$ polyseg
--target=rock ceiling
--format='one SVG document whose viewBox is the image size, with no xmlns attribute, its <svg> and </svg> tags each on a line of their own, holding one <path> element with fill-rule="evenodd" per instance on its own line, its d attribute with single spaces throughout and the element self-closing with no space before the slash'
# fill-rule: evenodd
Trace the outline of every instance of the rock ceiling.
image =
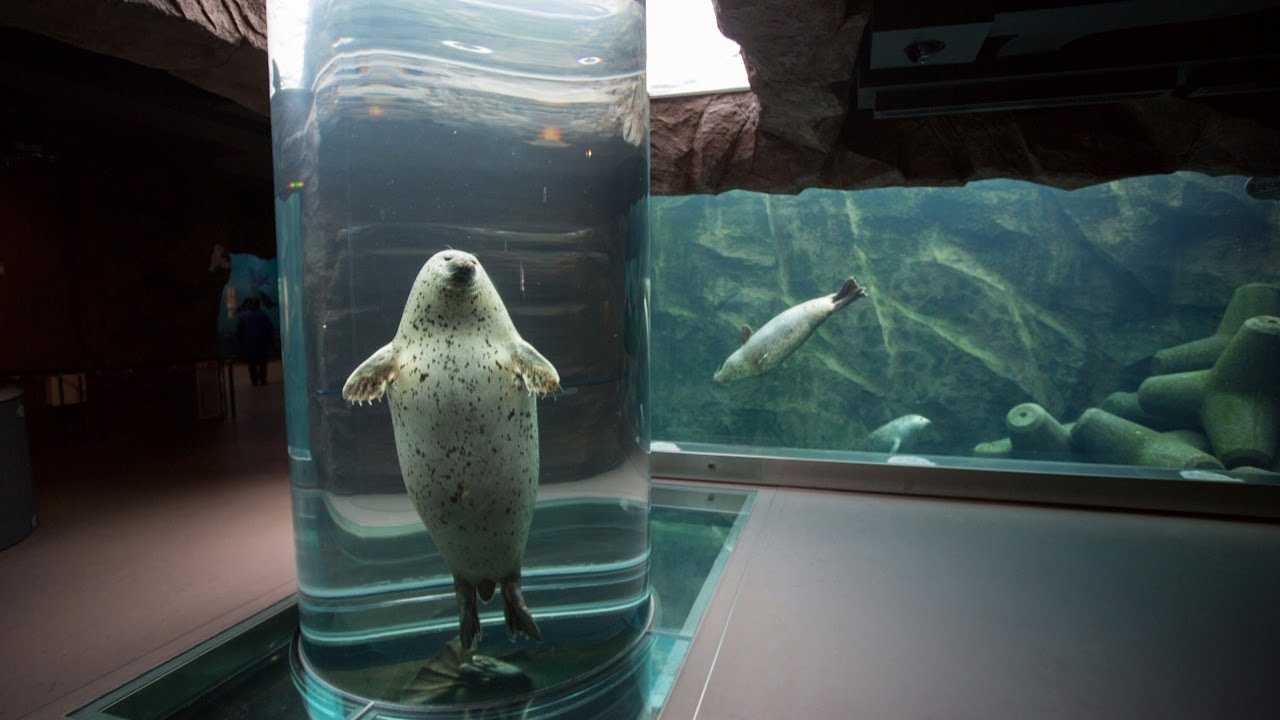
<svg viewBox="0 0 1280 720">
<path fill-rule="evenodd" d="M 1122 177 L 1188 169 L 1213 174 L 1280 175 L 1280 92 L 1231 95 L 1196 101 L 1171 96 L 1081 106 L 875 119 L 852 103 L 856 60 L 872 4 L 870 0 L 835 3 L 822 0 L 715 0 L 721 31 L 742 46 L 752 90 L 748 93 L 653 99 L 651 106 L 652 183 L 655 194 L 719 193 L 733 188 L 791 194 L 809 187 L 854 189 L 900 185 L 951 185 L 995 177 L 1019 178 L 1059 187 L 1073 188 Z M 161 69 L 264 115 L 268 110 L 265 0 L 137 0 L 133 2 L 10 0 L 0 5 L 0 25 L 34 32 L 83 48 Z"/>
</svg>

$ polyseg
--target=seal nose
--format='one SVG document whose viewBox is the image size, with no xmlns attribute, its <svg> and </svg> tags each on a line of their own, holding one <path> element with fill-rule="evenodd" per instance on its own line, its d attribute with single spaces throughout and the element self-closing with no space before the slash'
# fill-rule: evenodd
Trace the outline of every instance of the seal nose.
<svg viewBox="0 0 1280 720">
<path fill-rule="evenodd" d="M 449 268 L 451 280 L 455 283 L 460 284 L 467 284 L 475 277 L 476 271 L 476 261 L 468 257 L 460 257 L 449 262 Z"/>
</svg>

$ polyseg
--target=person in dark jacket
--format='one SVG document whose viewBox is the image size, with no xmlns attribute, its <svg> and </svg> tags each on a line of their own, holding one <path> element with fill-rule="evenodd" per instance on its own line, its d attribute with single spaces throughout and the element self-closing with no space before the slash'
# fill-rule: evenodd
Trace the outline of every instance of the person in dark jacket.
<svg viewBox="0 0 1280 720">
<path fill-rule="evenodd" d="M 236 336 L 246 360 L 252 385 L 266 385 L 266 372 L 268 357 L 274 345 L 275 330 L 268 316 L 261 310 L 259 301 L 254 297 L 246 300 L 237 317 Z"/>
</svg>

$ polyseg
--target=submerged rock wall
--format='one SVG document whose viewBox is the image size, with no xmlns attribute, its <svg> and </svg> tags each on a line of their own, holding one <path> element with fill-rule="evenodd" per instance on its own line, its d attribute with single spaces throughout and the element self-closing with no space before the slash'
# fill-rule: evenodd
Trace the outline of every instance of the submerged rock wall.
<svg viewBox="0 0 1280 720">
<path fill-rule="evenodd" d="M 792 197 L 742 193 L 653 199 L 654 278 L 652 305 L 654 439 L 854 450 L 867 432 L 898 416 L 916 412 L 934 420 L 916 450 L 967 456 L 976 443 L 1005 435 L 1005 417 L 1012 406 L 1031 401 L 1068 423 L 1115 391 L 1134 391 L 1146 376 L 1155 351 L 1212 333 L 1235 287 L 1250 282 L 1275 282 L 1280 262 L 1280 203 L 1246 197 L 1242 178 L 1181 173 L 1120 181 L 1069 192 L 1003 179 L 953 189 L 890 189 L 849 192 L 814 190 Z M 796 353 L 770 374 L 722 387 L 710 379 L 718 366 L 738 345 L 740 325 L 759 326 L 792 304 L 833 292 L 849 274 L 867 286 L 871 295 L 830 318 Z"/>
</svg>

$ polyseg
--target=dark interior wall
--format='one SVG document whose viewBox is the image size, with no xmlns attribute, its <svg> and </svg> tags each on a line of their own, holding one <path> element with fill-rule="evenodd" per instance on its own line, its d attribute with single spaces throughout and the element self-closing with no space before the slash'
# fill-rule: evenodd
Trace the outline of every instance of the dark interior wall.
<svg viewBox="0 0 1280 720">
<path fill-rule="evenodd" d="M 52 151 L 54 160 L 24 156 L 0 166 L 0 217 L 4 217 L 0 306 L 0 374 L 125 368 L 217 358 L 216 314 L 227 271 L 209 272 L 212 245 L 221 244 L 230 252 L 245 252 L 271 258 L 275 254 L 270 187 L 200 176 L 189 169 L 169 166 L 146 147 L 132 147 L 132 158 L 112 157 L 79 147 Z"/>
<path fill-rule="evenodd" d="M 27 397 L 28 425 L 33 445 L 40 447 L 70 440 L 118 439 L 139 433 L 168 435 L 197 422 L 196 362 L 218 358 L 216 319 L 228 270 L 209 271 L 212 246 L 219 242 L 228 251 L 273 257 L 275 248 L 270 185 L 202 174 L 164 163 L 164 154 L 134 145 L 113 156 L 87 148 L 56 149 L 56 159 L 22 156 L 0 166 L 0 218 L 4 218 L 0 251 L 0 377 L 15 374 Z M 59 373 L 84 373 L 88 402 L 59 407 L 46 376 Z"/>
<path fill-rule="evenodd" d="M 28 424 L 34 445 L 66 436 L 105 438 L 142 426 L 167 433 L 196 422 L 196 363 L 218 358 L 217 315 L 228 270 L 209 271 L 213 246 L 220 243 L 227 252 L 275 256 L 269 127 L 266 119 L 227 106 L 226 102 L 157 71 L 11 31 L 1 31 L 0 42 L 0 179 L 0 380 L 18 381 L 27 394 Z M 47 377 L 56 373 L 85 373 L 89 402 L 57 408 Z"/>
</svg>

